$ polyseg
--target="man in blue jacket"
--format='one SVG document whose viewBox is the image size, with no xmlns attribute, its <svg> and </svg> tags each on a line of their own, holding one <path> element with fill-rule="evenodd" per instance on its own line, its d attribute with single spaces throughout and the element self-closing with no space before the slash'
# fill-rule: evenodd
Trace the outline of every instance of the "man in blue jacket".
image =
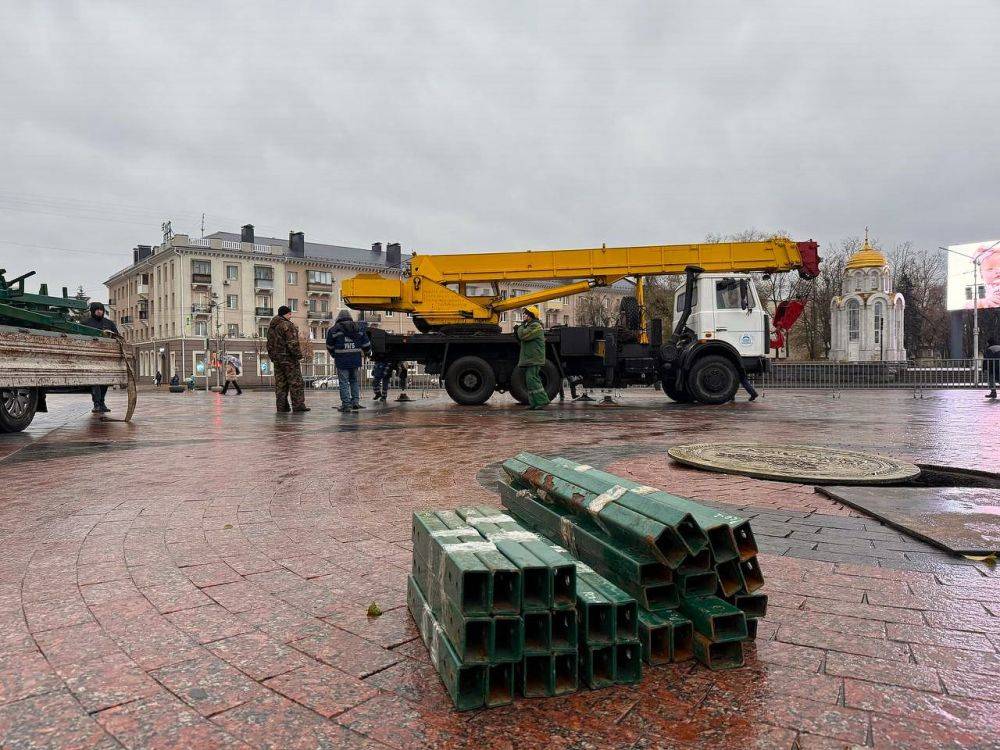
<svg viewBox="0 0 1000 750">
<path fill-rule="evenodd" d="M 370 353 L 371 345 L 364 328 L 354 321 L 349 310 L 345 309 L 339 312 L 335 324 L 329 329 L 326 339 L 326 345 L 329 353 L 334 360 L 337 372 L 341 401 L 339 411 L 346 412 L 365 408 L 360 402 L 360 386 L 358 372 L 362 363 L 362 352 Z"/>
</svg>

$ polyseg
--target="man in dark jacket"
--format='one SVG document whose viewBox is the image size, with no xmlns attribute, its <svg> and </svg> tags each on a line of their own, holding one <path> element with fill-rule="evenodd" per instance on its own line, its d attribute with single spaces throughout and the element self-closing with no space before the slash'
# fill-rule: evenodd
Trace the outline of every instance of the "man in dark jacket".
<svg viewBox="0 0 1000 750">
<path fill-rule="evenodd" d="M 284 305 L 279 307 L 277 315 L 270 321 L 267 336 L 267 351 L 274 368 L 274 380 L 276 396 L 276 407 L 278 412 L 306 412 L 310 410 L 305 404 L 304 395 L 304 384 L 299 363 L 302 357 L 297 327 L 291 321 L 291 309 Z M 288 402 L 291 397 L 291 410 Z"/>
<path fill-rule="evenodd" d="M 327 333 L 326 344 L 329 353 L 336 365 L 341 401 L 340 411 L 345 412 L 364 408 L 360 401 L 360 386 L 358 375 L 362 362 L 362 352 L 370 353 L 371 345 L 364 328 L 354 321 L 349 310 L 343 309 L 338 314 L 337 320 Z"/>
<path fill-rule="evenodd" d="M 988 345 L 984 352 L 983 368 L 990 390 L 985 398 L 994 399 L 998 398 L 996 393 L 997 382 L 1000 381 L 1000 341 L 995 338 L 991 338 L 987 341 Z"/>
<path fill-rule="evenodd" d="M 82 321 L 82 325 L 93 328 L 118 334 L 118 330 L 116 324 L 106 317 L 106 311 L 102 302 L 92 302 L 89 307 L 90 317 Z M 111 411 L 104 402 L 109 385 L 93 385 L 91 390 L 93 405 L 92 413 L 105 413 Z"/>
<path fill-rule="evenodd" d="M 539 309 L 533 305 L 524 308 L 524 322 L 514 327 L 514 335 L 520 343 L 520 354 L 517 366 L 524 369 L 524 379 L 528 391 L 529 409 L 534 410 L 544 409 L 550 402 L 540 376 L 541 367 L 545 364 L 545 333 L 539 318 Z"/>
</svg>

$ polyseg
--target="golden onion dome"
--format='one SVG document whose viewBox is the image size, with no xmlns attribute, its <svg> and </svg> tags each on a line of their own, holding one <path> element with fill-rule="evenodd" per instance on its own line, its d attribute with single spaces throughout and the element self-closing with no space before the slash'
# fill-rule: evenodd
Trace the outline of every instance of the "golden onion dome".
<svg viewBox="0 0 1000 750">
<path fill-rule="evenodd" d="M 846 265 L 847 270 L 866 268 L 878 268 L 887 266 L 887 261 L 884 255 L 870 246 L 867 227 L 863 247 L 849 258 Z"/>
</svg>

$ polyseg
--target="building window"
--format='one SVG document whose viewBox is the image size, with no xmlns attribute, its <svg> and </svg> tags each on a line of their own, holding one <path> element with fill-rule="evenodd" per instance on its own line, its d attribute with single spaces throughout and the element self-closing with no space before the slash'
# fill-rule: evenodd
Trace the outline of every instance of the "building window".
<svg viewBox="0 0 1000 750">
<path fill-rule="evenodd" d="M 227 329 L 227 335 L 232 338 L 239 337 L 239 328 L 238 324 L 228 324 Z"/>
<path fill-rule="evenodd" d="M 239 273 L 239 267 L 236 265 L 226 265 L 226 279 L 230 280 L 234 280 L 238 279 Z"/>
<path fill-rule="evenodd" d="M 299 308 L 298 303 L 298 299 L 288 299 L 286 303 L 290 310 L 294 312 L 298 311 Z M 294 283 L 293 281 L 289 283 Z"/>
<path fill-rule="evenodd" d="M 855 276 L 855 291 L 862 291 L 862 276 L 860 272 L 856 272 L 854 276 Z"/>
<path fill-rule="evenodd" d="M 196 260 L 192 260 L 192 274 L 199 276 L 211 276 L 211 261 Z"/>
<path fill-rule="evenodd" d="M 298 283 L 297 281 L 298 271 L 287 271 L 286 282 L 289 284 L 294 285 Z"/>
<path fill-rule="evenodd" d="M 272 267 L 254 266 L 254 275 L 255 281 L 268 281 L 273 282 L 274 272 Z"/>
<path fill-rule="evenodd" d="M 389 318 L 393 317 L 393 313 L 394 312 L 386 310 L 388 311 L 384 311 L 384 316 L 388 318 Z"/>
<path fill-rule="evenodd" d="M 326 284 L 332 284 L 332 272 L 308 270 L 307 273 L 307 283 Z"/>
<path fill-rule="evenodd" d="M 879 344 L 882 342 L 882 334 L 884 322 L 884 306 L 881 301 L 877 301 L 874 306 L 874 343 Z"/>
<path fill-rule="evenodd" d="M 856 300 L 850 300 L 847 305 L 848 319 L 848 332 L 850 341 L 858 341 L 860 338 L 860 303 Z"/>
<path fill-rule="evenodd" d="M 238 295 L 233 294 L 229 294 L 226 298 L 226 305 L 228 309 L 238 309 Z"/>
<path fill-rule="evenodd" d="M 267 339 L 268 329 L 266 326 L 259 326 L 258 331 L 258 335 L 260 338 Z"/>
<path fill-rule="evenodd" d="M 320 305 L 321 312 L 329 312 L 329 299 L 323 298 Z"/>
<path fill-rule="evenodd" d="M 194 334 L 197 336 L 208 336 L 208 326 L 206 321 L 196 321 L 194 324 Z"/>
</svg>

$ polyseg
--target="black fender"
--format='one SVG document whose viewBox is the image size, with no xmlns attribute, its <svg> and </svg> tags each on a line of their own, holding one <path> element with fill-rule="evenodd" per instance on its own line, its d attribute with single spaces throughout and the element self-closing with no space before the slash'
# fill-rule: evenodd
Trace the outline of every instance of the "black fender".
<svg viewBox="0 0 1000 750">
<path fill-rule="evenodd" d="M 732 362 L 741 378 L 746 377 L 746 371 L 740 354 L 737 349 L 727 342 L 719 340 L 707 341 L 700 340 L 694 342 L 682 352 L 678 362 L 680 372 L 687 372 L 696 360 L 708 354 L 720 355 L 725 357 Z"/>
</svg>

